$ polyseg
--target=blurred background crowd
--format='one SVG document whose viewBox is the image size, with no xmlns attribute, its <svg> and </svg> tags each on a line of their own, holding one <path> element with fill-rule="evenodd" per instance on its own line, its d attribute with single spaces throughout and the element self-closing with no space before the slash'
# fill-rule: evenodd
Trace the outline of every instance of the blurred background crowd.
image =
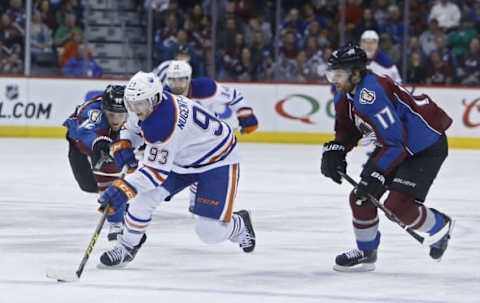
<svg viewBox="0 0 480 303">
<path fill-rule="evenodd" d="M 335 48 L 348 41 L 359 42 L 364 31 L 371 30 L 377 35 L 372 36 L 382 53 L 381 64 L 398 68 L 402 82 L 420 84 L 447 84 L 480 85 L 480 1 L 425 0 L 240 0 L 5 0 L 0 3 L 0 74 L 59 75 L 74 77 L 128 76 L 139 69 L 151 70 L 163 61 L 183 55 L 190 61 L 195 76 L 207 75 L 224 81 L 252 81 L 325 82 L 326 60 Z"/>
</svg>

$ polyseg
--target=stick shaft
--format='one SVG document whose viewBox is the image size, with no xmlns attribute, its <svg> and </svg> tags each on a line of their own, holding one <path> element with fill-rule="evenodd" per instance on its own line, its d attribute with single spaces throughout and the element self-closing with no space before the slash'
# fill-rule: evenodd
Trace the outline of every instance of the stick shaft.
<svg viewBox="0 0 480 303">
<path fill-rule="evenodd" d="M 416 240 L 420 243 L 421 243 L 422 245 L 425 240 L 425 238 L 417 233 L 409 227 L 402 222 L 401 222 L 399 218 L 382 204 L 376 198 L 369 194 L 368 197 L 371 202 L 378 208 L 379 208 L 384 212 L 388 219 L 398 224 L 401 228 L 405 230 Z M 355 187 L 359 184 L 352 178 L 347 174 L 340 171 L 339 170 L 339 174 L 348 182 Z"/>
<path fill-rule="evenodd" d="M 85 251 L 82 259 L 80 263 L 76 272 L 77 277 L 80 278 L 81 275 L 87 262 L 94 247 L 98 239 L 107 217 L 109 207 L 105 207 L 105 208 L 99 221 L 90 241 Z"/>
</svg>

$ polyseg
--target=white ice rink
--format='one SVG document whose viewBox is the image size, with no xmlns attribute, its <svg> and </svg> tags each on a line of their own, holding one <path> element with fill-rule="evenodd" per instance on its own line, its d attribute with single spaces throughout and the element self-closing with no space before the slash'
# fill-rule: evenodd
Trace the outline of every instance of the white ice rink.
<svg viewBox="0 0 480 303">
<path fill-rule="evenodd" d="M 349 274 L 334 272 L 332 267 L 335 254 L 354 246 L 347 195 L 351 187 L 346 184 L 339 186 L 320 175 L 319 168 L 321 146 L 242 144 L 241 149 L 243 157 L 237 207 L 252 209 L 257 236 L 257 250 L 248 256 L 231 242 L 211 247 L 201 243 L 194 231 L 192 218 L 187 209 L 187 193 L 182 193 L 171 202 L 162 204 L 157 210 L 148 233 L 149 239 L 130 266 L 122 270 L 99 270 L 96 266 L 100 253 L 110 247 L 103 232 L 79 282 L 60 284 L 45 277 L 46 269 L 51 267 L 75 271 L 99 218 L 95 195 L 82 193 L 75 182 L 66 157 L 67 144 L 64 140 L 0 139 L 0 303 L 62 303 L 203 302 L 207 303 L 296 302 L 356 302 L 401 303 L 480 302 L 480 151 L 452 150 L 429 195 L 428 204 L 448 213 L 458 221 L 450 245 L 441 263 L 431 261 L 426 250 L 396 225 L 381 216 L 382 241 L 376 272 Z M 349 156 L 349 172 L 357 178 L 363 157 L 360 151 Z"/>
</svg>

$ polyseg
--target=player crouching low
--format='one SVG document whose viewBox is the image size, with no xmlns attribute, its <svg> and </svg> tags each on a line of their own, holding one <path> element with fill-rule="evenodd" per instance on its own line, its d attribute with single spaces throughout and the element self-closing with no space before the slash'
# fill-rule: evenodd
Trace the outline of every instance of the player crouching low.
<svg viewBox="0 0 480 303">
<path fill-rule="evenodd" d="M 110 267 L 123 266 L 132 261 L 145 240 L 145 232 L 151 222 L 153 213 L 159 203 L 183 190 L 194 183 L 198 184 L 195 199 L 195 204 L 192 211 L 195 215 L 195 230 L 200 239 L 207 244 L 214 244 L 228 240 L 238 243 L 244 252 L 252 252 L 255 247 L 255 234 L 249 213 L 244 210 L 233 212 L 239 177 L 239 159 L 236 137 L 230 126 L 218 119 L 200 105 L 182 96 L 176 96 L 164 91 L 158 78 L 152 73 L 139 72 L 130 79 L 125 92 L 125 101 L 129 111 L 129 116 L 126 126 L 132 133 L 143 134 L 146 145 L 143 158 L 138 169 L 124 178 L 116 180 L 100 197 L 98 201 L 104 207 L 110 207 L 113 214 L 129 201 L 129 207 L 125 214 L 123 234 L 119 238 L 118 244 L 112 249 L 102 254 L 100 258 L 101 266 Z M 120 154 L 122 149 L 131 149 L 132 143 L 124 139 L 119 145 L 116 154 Z"/>
<path fill-rule="evenodd" d="M 62 124 L 68 129 L 66 137 L 69 143 L 69 148 L 68 157 L 73 174 L 78 184 L 83 191 L 90 193 L 96 193 L 103 192 L 114 180 L 120 176 L 120 168 L 115 163 L 113 159 L 110 155 L 110 148 L 111 142 L 118 139 L 120 129 L 127 119 L 127 111 L 123 101 L 125 86 L 115 85 L 108 85 L 105 90 L 102 96 L 89 100 L 78 106 L 73 114 Z M 107 217 L 110 228 L 108 234 L 108 241 L 116 240 L 118 235 L 122 230 L 122 224 L 123 216 L 120 214 Z"/>
</svg>

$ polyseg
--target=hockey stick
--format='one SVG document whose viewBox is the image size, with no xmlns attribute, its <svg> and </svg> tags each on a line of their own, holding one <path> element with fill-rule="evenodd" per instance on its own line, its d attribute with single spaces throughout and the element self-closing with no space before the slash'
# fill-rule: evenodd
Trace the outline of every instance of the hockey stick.
<svg viewBox="0 0 480 303">
<path fill-rule="evenodd" d="M 417 233 L 412 229 L 402 222 L 401 222 L 399 218 L 382 204 L 376 198 L 369 194 L 368 198 L 376 207 L 380 209 L 384 212 L 388 219 L 396 223 L 416 240 L 421 244 L 427 245 L 426 238 L 422 236 Z M 340 171 L 337 172 L 348 182 L 355 187 L 359 184 L 352 178 L 347 174 Z M 432 241 L 428 241 L 428 244 L 432 243 Z"/>
<path fill-rule="evenodd" d="M 97 240 L 104 225 L 108 213 L 109 207 L 105 207 L 105 208 L 99 221 L 92 237 L 86 249 L 82 259 L 79 265 L 77 270 L 73 273 L 62 272 L 53 270 L 47 271 L 46 276 L 51 279 L 57 280 L 59 282 L 73 282 L 77 280 L 81 277 L 85 266 L 95 245 Z"/>
<path fill-rule="evenodd" d="M 57 280 L 57 282 L 73 282 L 78 280 L 81 276 L 83 272 L 85 266 L 98 239 L 102 229 L 105 223 L 108 213 L 110 207 L 108 206 L 103 209 L 102 215 L 97 225 L 90 241 L 85 251 L 82 259 L 77 269 L 74 273 L 68 272 L 61 272 L 57 270 L 48 270 L 46 276 L 51 279 Z M 127 170 L 127 166 L 124 166 L 121 173 L 121 179 L 125 176 Z"/>
</svg>

